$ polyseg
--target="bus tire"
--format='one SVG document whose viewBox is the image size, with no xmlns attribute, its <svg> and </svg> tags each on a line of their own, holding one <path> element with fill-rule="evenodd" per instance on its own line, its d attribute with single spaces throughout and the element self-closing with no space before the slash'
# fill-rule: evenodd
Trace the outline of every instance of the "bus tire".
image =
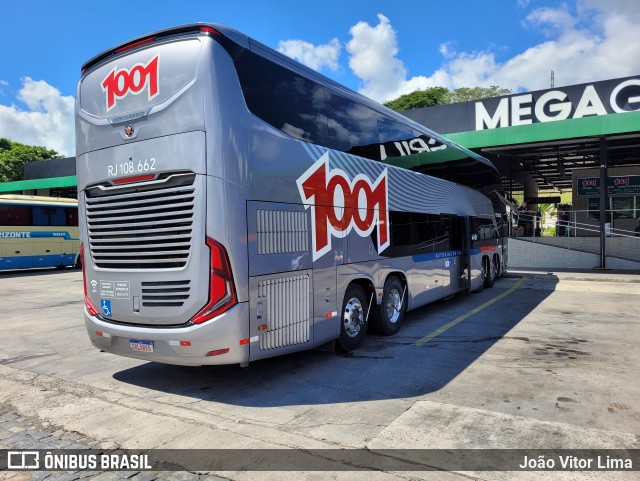
<svg viewBox="0 0 640 481">
<path fill-rule="evenodd" d="M 487 269 L 487 274 L 485 280 L 485 287 L 490 288 L 494 286 L 495 280 L 497 276 L 497 269 L 495 259 L 491 261 L 486 257 L 484 261 Z"/>
<path fill-rule="evenodd" d="M 358 284 L 351 284 L 346 291 L 340 315 L 340 335 L 337 343 L 337 347 L 340 351 L 347 352 L 353 351 L 363 342 L 367 329 L 367 311 L 368 301 L 363 289 Z"/>
<path fill-rule="evenodd" d="M 487 267 L 486 258 L 483 258 L 482 261 L 481 266 L 480 281 L 479 286 L 473 291 L 477 293 L 478 293 L 482 292 L 485 286 L 487 278 Z"/>
<path fill-rule="evenodd" d="M 383 290 L 383 295 L 381 304 L 375 308 L 372 317 L 372 328 L 378 333 L 387 336 L 395 335 L 400 329 L 404 319 L 405 308 L 406 304 L 406 293 L 402 283 L 397 277 L 389 277 L 386 281 Z"/>
</svg>

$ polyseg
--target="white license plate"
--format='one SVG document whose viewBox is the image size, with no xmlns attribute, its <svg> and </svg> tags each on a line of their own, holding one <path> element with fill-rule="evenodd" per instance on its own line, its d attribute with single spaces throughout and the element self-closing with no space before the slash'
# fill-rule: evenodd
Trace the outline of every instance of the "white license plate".
<svg viewBox="0 0 640 481">
<path fill-rule="evenodd" d="M 153 341 L 149 341 L 130 339 L 130 346 L 131 350 L 136 351 L 150 352 L 154 352 Z"/>
</svg>

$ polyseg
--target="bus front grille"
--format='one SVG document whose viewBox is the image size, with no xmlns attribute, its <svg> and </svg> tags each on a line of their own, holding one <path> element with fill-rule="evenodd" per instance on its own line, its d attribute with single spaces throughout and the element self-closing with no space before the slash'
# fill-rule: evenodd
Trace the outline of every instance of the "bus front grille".
<svg viewBox="0 0 640 481">
<path fill-rule="evenodd" d="M 136 187 L 110 187 L 98 186 L 86 190 L 86 213 L 90 252 L 94 263 L 97 267 L 112 269 L 154 269 L 181 268 L 185 266 L 191 251 L 195 203 L 195 174 L 176 174 L 157 181 L 140 184 Z"/>
</svg>

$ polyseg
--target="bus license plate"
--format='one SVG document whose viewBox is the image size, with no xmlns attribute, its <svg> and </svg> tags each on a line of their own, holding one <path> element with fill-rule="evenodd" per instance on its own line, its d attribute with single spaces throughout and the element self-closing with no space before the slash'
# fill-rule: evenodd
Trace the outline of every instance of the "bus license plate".
<svg viewBox="0 0 640 481">
<path fill-rule="evenodd" d="M 130 342 L 130 346 L 131 350 L 136 351 L 150 352 L 154 352 L 153 343 L 152 341 L 148 341 L 131 339 Z"/>
</svg>

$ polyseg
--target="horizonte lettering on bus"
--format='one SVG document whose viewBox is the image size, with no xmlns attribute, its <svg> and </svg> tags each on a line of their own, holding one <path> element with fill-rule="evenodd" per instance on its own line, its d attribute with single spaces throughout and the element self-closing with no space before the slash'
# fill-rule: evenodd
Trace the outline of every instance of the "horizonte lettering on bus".
<svg viewBox="0 0 640 481">
<path fill-rule="evenodd" d="M 0 232 L 0 238 L 31 238 L 31 232 Z"/>
</svg>

